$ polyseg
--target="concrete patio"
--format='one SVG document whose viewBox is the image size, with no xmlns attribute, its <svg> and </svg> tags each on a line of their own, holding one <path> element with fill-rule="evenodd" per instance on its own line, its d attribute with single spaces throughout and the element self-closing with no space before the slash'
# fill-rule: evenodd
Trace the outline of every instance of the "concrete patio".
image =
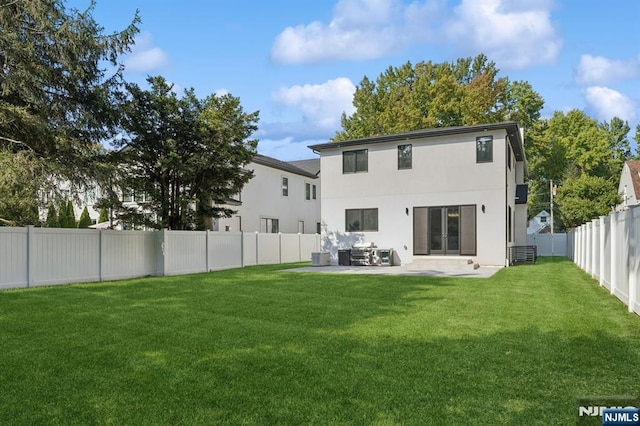
<svg viewBox="0 0 640 426">
<path fill-rule="evenodd" d="M 489 278 L 499 271 L 503 267 L 494 267 L 482 266 L 475 269 L 463 267 L 457 268 L 445 267 L 439 268 L 435 267 L 431 268 L 426 265 L 418 264 L 406 264 L 408 265 L 390 266 L 338 266 L 334 265 L 328 266 L 309 266 L 284 270 L 288 272 L 307 272 L 324 273 L 347 274 L 364 274 L 387 275 L 437 276 L 446 277 Z"/>
</svg>

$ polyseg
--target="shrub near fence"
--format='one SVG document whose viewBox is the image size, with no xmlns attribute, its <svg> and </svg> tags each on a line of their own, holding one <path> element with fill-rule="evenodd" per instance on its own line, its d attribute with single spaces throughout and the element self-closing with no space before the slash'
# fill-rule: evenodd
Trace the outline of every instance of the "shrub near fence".
<svg viewBox="0 0 640 426">
<path fill-rule="evenodd" d="M 31 226 L 26 228 L 0 227 L 0 288 L 13 288 L 122 279 L 153 275 L 162 276 L 203 272 L 261 264 L 274 264 L 310 260 L 312 252 L 320 250 L 320 236 L 316 234 L 272 234 L 233 232 L 191 231 L 129 231 L 74 229 L 36 228 Z"/>
<path fill-rule="evenodd" d="M 608 216 L 596 219 L 573 230 L 569 234 L 569 254 L 576 264 L 599 281 L 600 285 L 606 288 L 628 306 L 628 311 L 640 314 L 640 290 L 638 284 L 640 273 L 640 207 L 620 212 L 615 212 Z"/>
</svg>

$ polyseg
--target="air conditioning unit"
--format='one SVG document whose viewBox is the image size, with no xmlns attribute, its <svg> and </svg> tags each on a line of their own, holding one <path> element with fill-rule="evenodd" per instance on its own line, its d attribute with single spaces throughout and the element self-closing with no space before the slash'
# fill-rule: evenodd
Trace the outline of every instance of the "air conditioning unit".
<svg viewBox="0 0 640 426">
<path fill-rule="evenodd" d="M 311 255 L 312 266 L 329 266 L 330 264 L 330 253 L 328 252 L 312 252 Z"/>
</svg>

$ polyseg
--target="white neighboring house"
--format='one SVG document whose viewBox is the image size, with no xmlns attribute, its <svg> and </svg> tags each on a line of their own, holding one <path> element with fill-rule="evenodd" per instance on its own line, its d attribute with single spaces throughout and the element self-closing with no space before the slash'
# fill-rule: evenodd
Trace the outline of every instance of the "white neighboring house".
<svg viewBox="0 0 640 426">
<path fill-rule="evenodd" d="M 617 211 L 625 210 L 640 204 L 640 160 L 630 160 L 625 162 L 621 174 L 618 192 L 622 198 L 622 203 L 616 207 Z"/>
<path fill-rule="evenodd" d="M 238 211 L 230 218 L 220 218 L 215 221 L 214 230 L 223 231 L 236 231 L 272 233 L 304 233 L 309 234 L 320 233 L 320 158 L 290 162 L 284 162 L 258 153 L 245 168 L 254 172 L 254 177 L 243 187 L 235 203 L 229 203 L 229 207 Z"/>
<path fill-rule="evenodd" d="M 529 220 L 529 224 L 527 228 L 527 235 L 550 232 L 550 214 L 545 210 L 543 210 L 535 216 Z"/>
<path fill-rule="evenodd" d="M 74 210 L 75 219 L 78 221 L 85 206 L 86 206 L 93 226 L 99 218 L 99 209 L 93 207 L 101 195 L 99 187 L 90 187 L 80 191 L 76 191 L 75 197 L 72 193 L 71 186 L 68 181 L 63 181 L 57 184 L 61 199 L 67 200 L 71 200 Z M 48 205 L 50 200 L 54 200 L 54 197 L 50 194 L 44 196 L 44 201 L 39 209 L 39 214 L 40 220 L 44 223 L 47 217 L 48 211 Z M 56 212 L 60 207 L 59 202 L 53 201 Z"/>
<path fill-rule="evenodd" d="M 515 122 L 429 129 L 405 133 L 314 145 L 309 147 L 320 154 L 322 182 L 322 237 L 324 250 L 331 252 L 333 264 L 337 262 L 338 249 L 347 249 L 358 243 L 374 242 L 378 248 L 395 249 L 395 263 L 409 264 L 416 260 L 443 256 L 464 257 L 481 265 L 508 266 L 508 247 L 526 245 L 527 209 L 526 163 L 523 132 Z"/>
</svg>

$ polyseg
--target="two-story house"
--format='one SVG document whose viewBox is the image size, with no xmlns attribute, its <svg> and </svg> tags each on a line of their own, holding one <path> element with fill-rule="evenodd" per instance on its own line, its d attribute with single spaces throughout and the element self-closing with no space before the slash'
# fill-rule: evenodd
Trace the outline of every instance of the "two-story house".
<svg viewBox="0 0 640 426">
<path fill-rule="evenodd" d="M 523 133 L 515 121 L 471 126 L 428 129 L 404 133 L 313 145 L 311 149 L 320 154 L 322 182 L 321 206 L 323 249 L 332 253 L 332 262 L 336 262 L 338 249 L 349 249 L 354 243 L 373 242 L 377 247 L 394 249 L 396 261 L 405 264 L 431 256 L 463 256 L 481 265 L 508 265 L 508 247 L 526 244 L 527 213 L 525 176 L 526 168 Z"/>
<path fill-rule="evenodd" d="M 246 184 L 238 195 L 235 203 L 229 206 L 237 212 L 230 218 L 221 218 L 216 220 L 214 229 L 220 231 L 236 231 L 274 233 L 320 233 L 320 159 L 316 159 L 286 162 L 270 157 L 257 154 L 246 168 L 253 171 L 254 177 Z"/>
</svg>

